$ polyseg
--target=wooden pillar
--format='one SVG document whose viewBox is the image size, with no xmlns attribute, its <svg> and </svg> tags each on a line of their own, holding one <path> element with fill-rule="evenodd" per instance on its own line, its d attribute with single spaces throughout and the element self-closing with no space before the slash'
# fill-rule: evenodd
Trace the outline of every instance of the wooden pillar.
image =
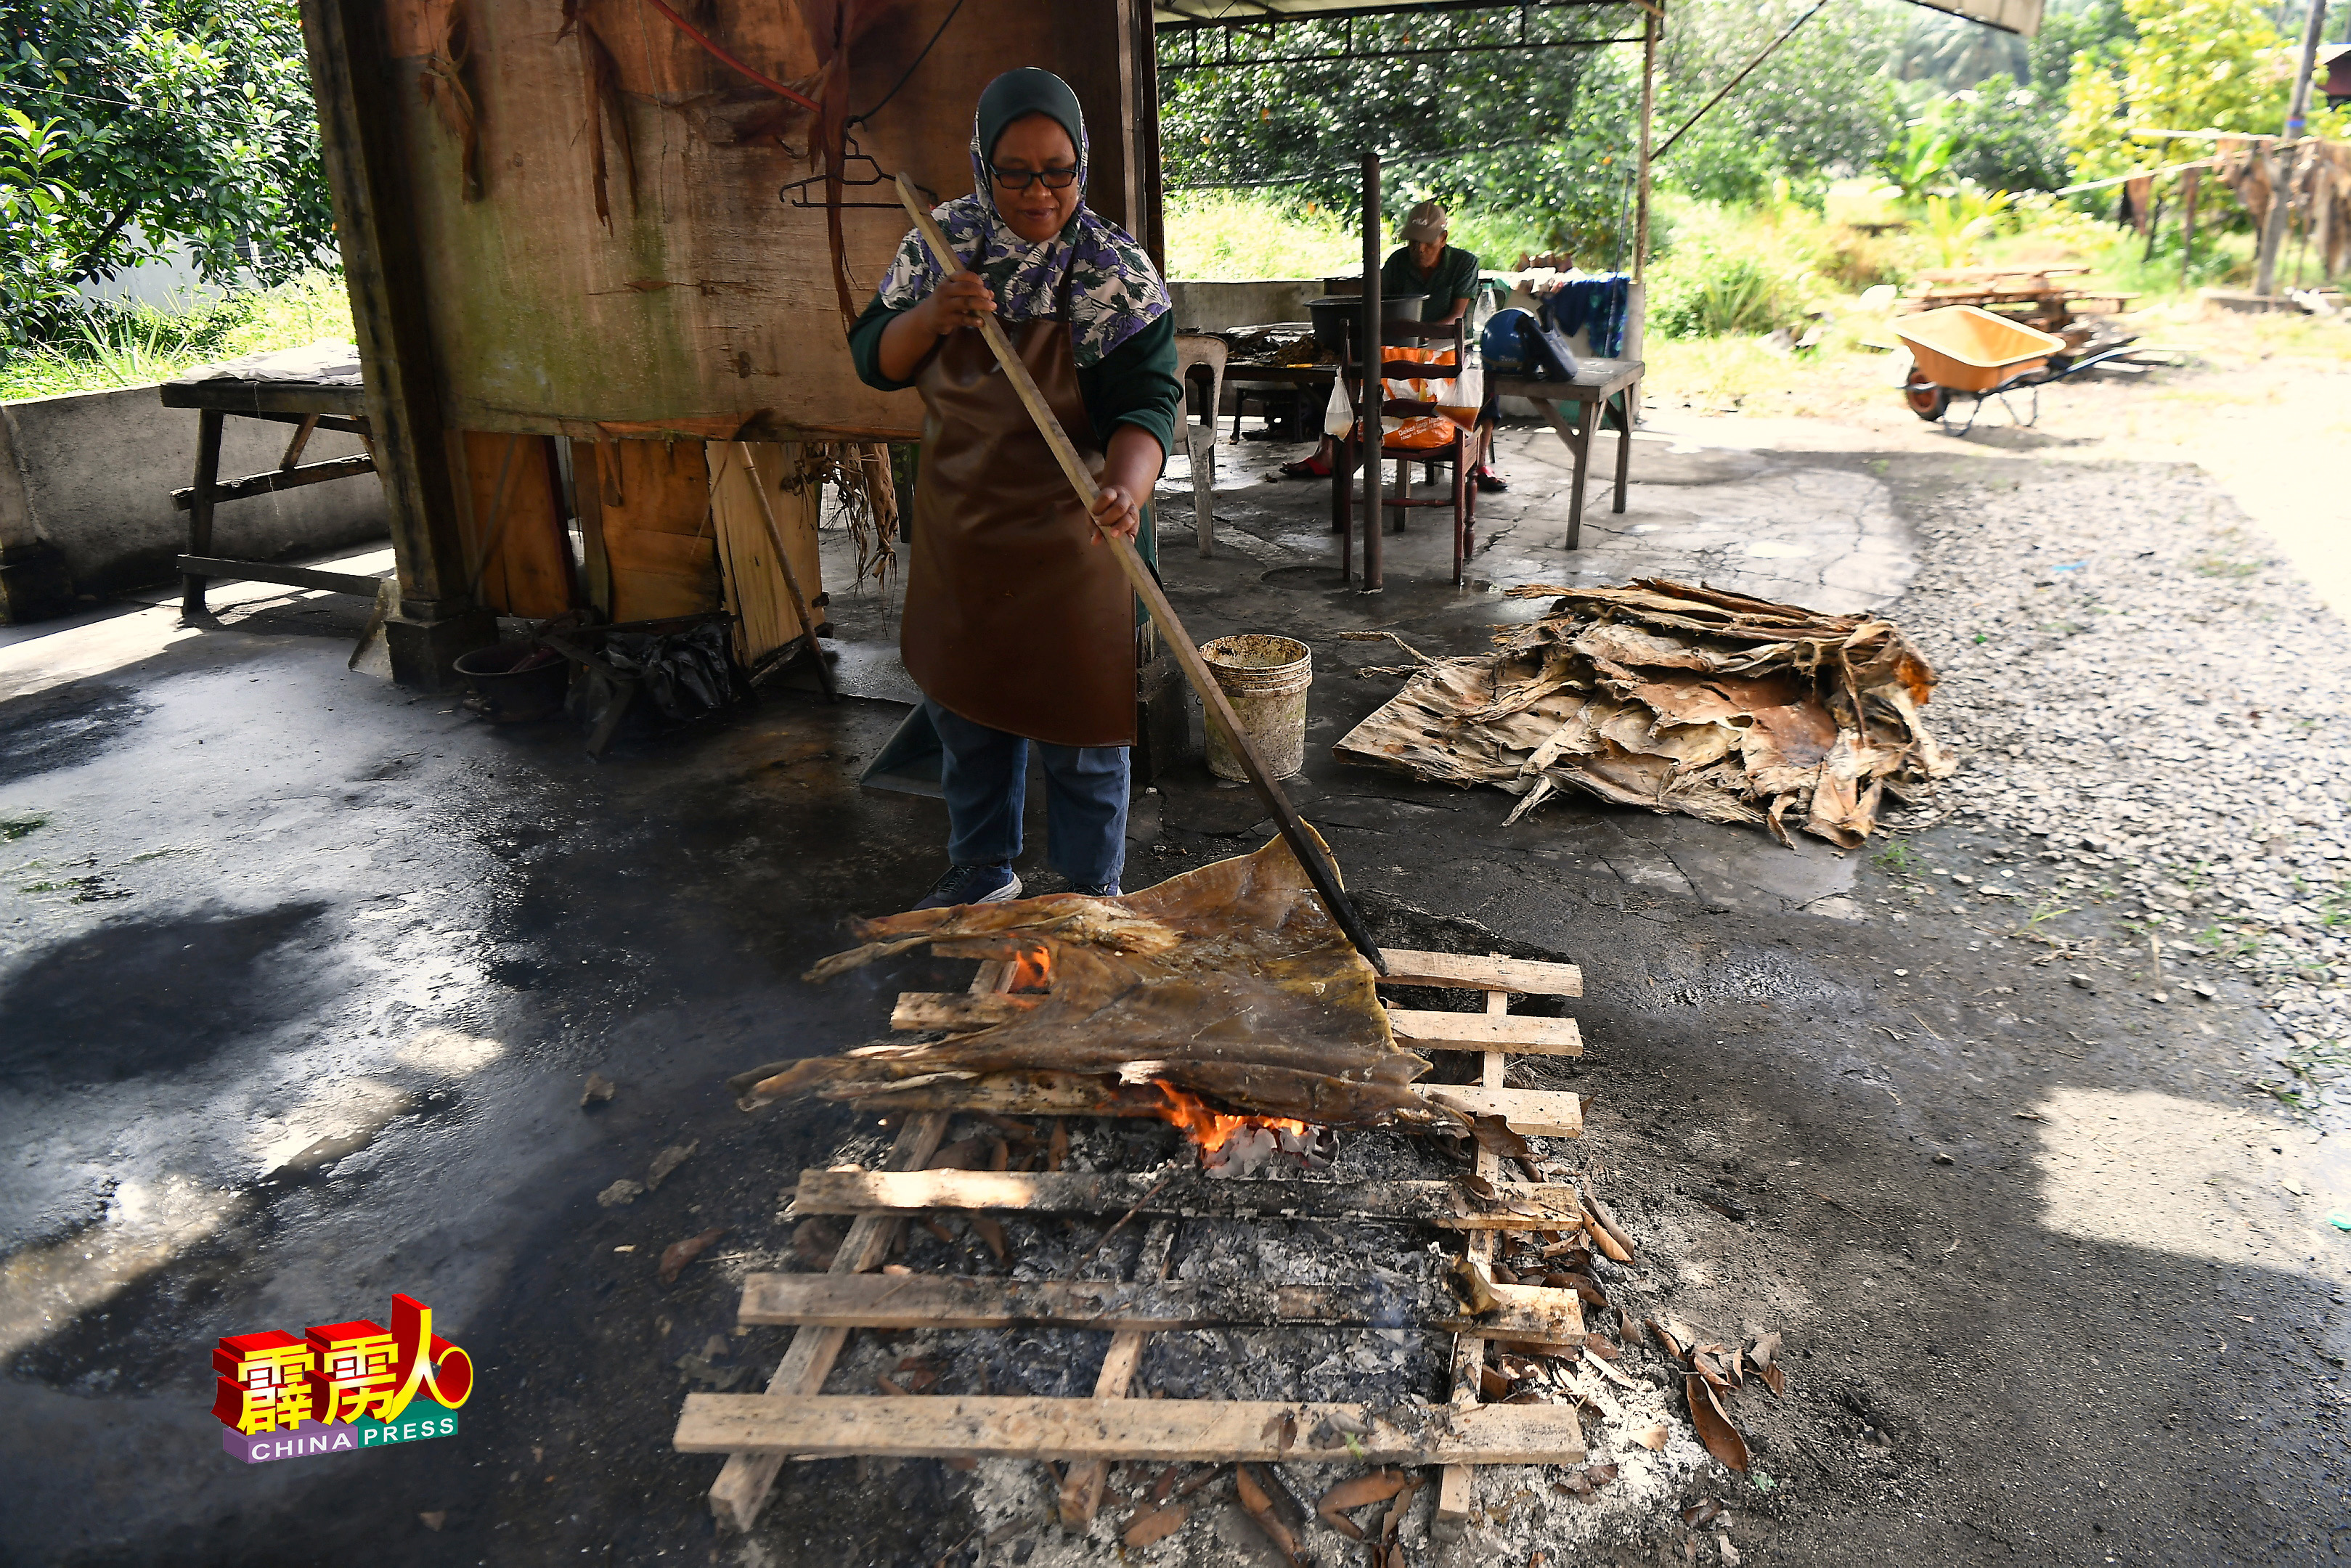
<svg viewBox="0 0 2351 1568">
<path fill-rule="evenodd" d="M 1643 68 L 1635 178 L 1635 212 L 1632 279 L 1636 283 L 1645 282 L 1649 235 L 1652 184 L 1651 165 L 1655 101 L 1655 68 L 1664 15 L 1664 0 L 1644 5 Z"/>
<path fill-rule="evenodd" d="M 401 601 L 385 627 L 395 679 L 403 685 L 434 690 L 454 684 L 453 659 L 496 640 L 495 617 L 472 601 L 465 560 L 461 517 L 448 462 L 421 267 L 409 210 L 396 68 L 387 51 L 381 6 L 361 0 L 302 0 L 301 14 L 358 345 L 364 373 L 371 438 L 386 497 Z"/>
<path fill-rule="evenodd" d="M 1384 591 L 1383 530 L 1384 475 L 1383 423 L 1384 382 L 1381 373 L 1384 353 L 1381 256 L 1382 230 L 1381 162 L 1376 153 L 1366 153 L 1363 161 L 1363 223 L 1364 279 L 1362 343 L 1364 393 L 1358 411 L 1357 428 L 1364 457 L 1364 592 Z"/>
</svg>

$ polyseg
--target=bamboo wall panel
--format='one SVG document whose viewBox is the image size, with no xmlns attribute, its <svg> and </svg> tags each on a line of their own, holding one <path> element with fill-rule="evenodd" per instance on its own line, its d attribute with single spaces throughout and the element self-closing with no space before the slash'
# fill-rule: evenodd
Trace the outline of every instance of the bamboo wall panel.
<svg viewBox="0 0 2351 1568">
<path fill-rule="evenodd" d="M 444 417 L 453 428 L 593 435 L 674 430 L 716 438 L 811 433 L 910 438 L 920 429 L 914 393 L 877 393 L 854 379 L 833 289 L 822 209 L 785 206 L 778 188 L 810 175 L 811 117 L 721 66 L 642 0 L 390 0 L 381 14 L 402 82 L 396 96 Z M 1090 200 L 1122 222 L 1140 183 L 1128 154 L 1136 85 L 1130 0 L 967 0 L 928 57 L 856 138 L 884 169 L 904 170 L 944 198 L 967 192 L 970 116 L 978 89 L 998 71 L 1026 64 L 1055 68 L 1078 89 L 1094 140 Z M 820 50 L 808 17 L 830 29 L 831 0 L 708 0 L 683 10 L 711 37 L 755 68 L 817 97 Z M 883 97 L 946 16 L 954 0 L 856 6 L 869 25 L 850 45 L 846 103 L 862 113 Z M 845 212 L 846 250 L 861 308 L 908 225 L 894 206 Z M 850 201 L 891 202 L 887 187 L 849 188 Z M 609 224 L 599 217 L 595 163 L 601 155 Z"/>
</svg>

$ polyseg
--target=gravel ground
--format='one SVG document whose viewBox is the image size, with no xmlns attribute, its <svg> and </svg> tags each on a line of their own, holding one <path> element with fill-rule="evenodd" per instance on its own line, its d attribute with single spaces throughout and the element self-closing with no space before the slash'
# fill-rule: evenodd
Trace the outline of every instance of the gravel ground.
<svg viewBox="0 0 2351 1568">
<path fill-rule="evenodd" d="M 1908 594 L 1887 609 L 1934 661 L 1941 678 L 1929 716 L 1964 756 L 1962 768 L 1911 823 L 1972 819 L 2013 846 L 1979 878 L 1928 862 L 1896 841 L 1876 857 L 1897 890 L 1879 896 L 1900 921 L 1902 904 L 2006 904 L 2004 915 L 2088 988 L 2117 988 L 2176 1008 L 2239 986 L 2253 988 L 2278 1030 L 2254 1062 L 2253 1082 L 2301 1111 L 2351 1105 L 2351 1086 L 2340 1083 L 2351 1009 L 2344 985 L 2351 947 L 2351 893 L 2343 881 L 2350 845 L 2351 752 L 2341 729 L 2351 677 L 2343 624 L 2244 528 L 2224 490 L 2188 466 L 2048 465 L 2031 482 L 1975 485 L 1921 498 L 1913 516 L 1932 542 Z"/>
</svg>

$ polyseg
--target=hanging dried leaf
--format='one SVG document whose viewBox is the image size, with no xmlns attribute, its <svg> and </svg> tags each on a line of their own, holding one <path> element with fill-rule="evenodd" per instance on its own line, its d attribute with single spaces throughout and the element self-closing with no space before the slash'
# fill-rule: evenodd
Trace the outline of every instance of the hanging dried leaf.
<svg viewBox="0 0 2351 1568">
<path fill-rule="evenodd" d="M 1729 1469 L 1744 1473 L 1750 1469 L 1750 1461 L 1746 1445 L 1719 1406 L 1704 1378 L 1692 1373 L 1684 1377 L 1684 1391 L 1694 1427 L 1702 1444 L 1716 1459 Z"/>
</svg>

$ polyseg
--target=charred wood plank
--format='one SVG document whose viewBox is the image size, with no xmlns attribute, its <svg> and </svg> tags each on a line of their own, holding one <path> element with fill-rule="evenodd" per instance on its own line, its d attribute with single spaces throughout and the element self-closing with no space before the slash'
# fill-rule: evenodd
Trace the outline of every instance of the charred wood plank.
<svg viewBox="0 0 2351 1568">
<path fill-rule="evenodd" d="M 1582 1208 L 1573 1185 L 1493 1183 L 1491 1198 L 1480 1198 L 1458 1184 L 1443 1181 L 1320 1182 L 1301 1180 L 1222 1179 L 1190 1172 L 1155 1177 L 1148 1173 L 1001 1173 L 958 1171 L 877 1172 L 808 1170 L 800 1177 L 793 1210 L 801 1216 L 953 1208 L 1123 1215 L 1132 1212 L 1215 1218 L 1307 1218 L 1406 1221 L 1463 1230 L 1563 1228 L 1582 1224 Z"/>
<path fill-rule="evenodd" d="M 788 1396 L 688 1394 L 674 1441 L 678 1452 L 741 1452 L 811 1457 L 987 1458 L 1212 1462 L 1328 1462 L 1406 1465 L 1575 1463 L 1586 1455 L 1573 1406 L 1501 1405 L 1437 1413 L 1395 1406 L 1376 1414 L 1361 1405 L 1198 1400 L 1107 1400 L 1015 1396 Z M 1294 1420 L 1295 1446 L 1281 1448 L 1285 1416 Z M 1327 1448 L 1310 1440 L 1319 1431 L 1329 1437 Z"/>
</svg>

